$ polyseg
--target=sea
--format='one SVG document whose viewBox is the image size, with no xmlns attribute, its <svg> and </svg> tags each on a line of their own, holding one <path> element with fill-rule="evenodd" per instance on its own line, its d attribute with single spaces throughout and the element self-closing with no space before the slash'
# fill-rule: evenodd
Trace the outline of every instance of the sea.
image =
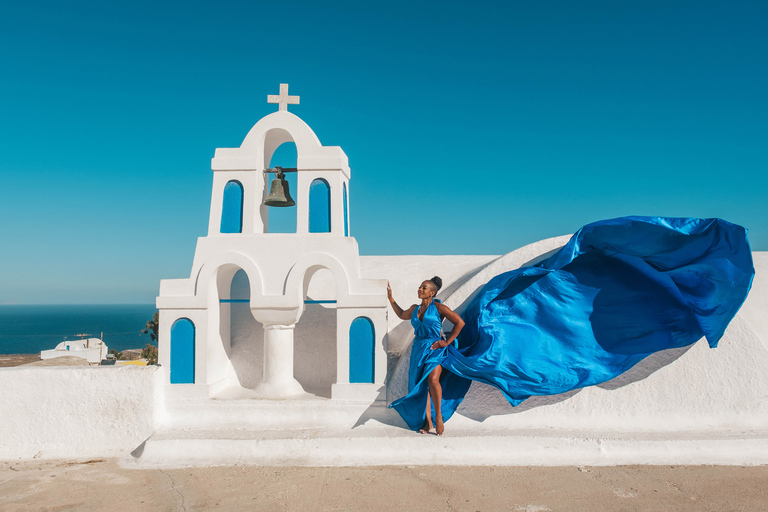
<svg viewBox="0 0 768 512">
<path fill-rule="evenodd" d="M 111 305 L 0 305 L 0 354 L 32 354 L 49 349 L 53 349 L 62 341 L 80 339 L 80 334 L 103 339 L 108 348 L 120 351 L 127 349 L 142 348 L 148 343 L 158 345 L 151 341 L 149 335 L 140 333 L 157 310 L 154 304 Z"/>
</svg>

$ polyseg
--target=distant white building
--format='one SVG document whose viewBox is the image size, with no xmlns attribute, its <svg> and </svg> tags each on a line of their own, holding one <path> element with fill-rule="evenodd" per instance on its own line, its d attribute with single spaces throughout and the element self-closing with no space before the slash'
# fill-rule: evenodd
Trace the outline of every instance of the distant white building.
<svg viewBox="0 0 768 512">
<path fill-rule="evenodd" d="M 99 364 L 108 355 L 108 347 L 100 338 L 88 338 L 87 339 L 64 341 L 58 344 L 54 349 L 41 351 L 41 360 L 51 359 L 64 356 L 73 356 L 85 359 L 92 364 Z"/>
</svg>

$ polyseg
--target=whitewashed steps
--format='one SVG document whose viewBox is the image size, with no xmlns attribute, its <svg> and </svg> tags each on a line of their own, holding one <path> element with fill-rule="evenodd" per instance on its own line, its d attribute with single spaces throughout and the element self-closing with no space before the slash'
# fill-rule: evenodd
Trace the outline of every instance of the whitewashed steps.
<svg viewBox="0 0 768 512">
<path fill-rule="evenodd" d="M 321 428 L 266 430 L 240 429 L 172 429 L 157 432 L 122 462 L 129 467 L 175 467 L 229 465 L 304 466 L 444 465 L 538 465 L 549 466 L 572 465 L 676 464 L 758 465 L 768 463 L 768 431 L 674 432 L 643 433 L 621 432 L 590 432 L 555 429 L 537 429 L 492 431 L 448 429 L 445 436 L 423 435 L 401 428 L 370 421 L 356 428 Z"/>
</svg>

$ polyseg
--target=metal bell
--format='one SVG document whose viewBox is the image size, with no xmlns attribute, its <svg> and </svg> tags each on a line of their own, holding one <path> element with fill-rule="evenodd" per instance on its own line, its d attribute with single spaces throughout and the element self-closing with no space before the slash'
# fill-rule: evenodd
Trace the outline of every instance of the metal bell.
<svg viewBox="0 0 768 512">
<path fill-rule="evenodd" d="M 288 207 L 296 205 L 294 201 L 291 197 L 289 191 L 289 184 L 282 172 L 278 172 L 276 177 L 271 181 L 270 195 L 264 200 L 264 205 L 275 207 Z"/>
</svg>

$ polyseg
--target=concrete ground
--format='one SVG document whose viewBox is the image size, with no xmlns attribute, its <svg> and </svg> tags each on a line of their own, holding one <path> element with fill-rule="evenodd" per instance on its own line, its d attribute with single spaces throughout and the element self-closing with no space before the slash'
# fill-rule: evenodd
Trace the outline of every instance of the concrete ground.
<svg viewBox="0 0 768 512">
<path fill-rule="evenodd" d="M 362 510 L 545 512 L 550 511 L 756 511 L 768 509 L 768 467 L 704 466 L 520 467 L 487 467 L 405 466 L 324 468 L 237 466 L 176 469 L 124 469 L 114 459 L 75 462 L 55 461 L 0 462 L 0 511 L 69 510 L 189 511 L 198 510 L 302 511 L 313 510 L 331 511 Z"/>
<path fill-rule="evenodd" d="M 14 367 L 29 363 L 40 361 L 40 354 L 39 353 L 35 354 L 0 354 L 0 368 L 7 367 Z"/>
</svg>

